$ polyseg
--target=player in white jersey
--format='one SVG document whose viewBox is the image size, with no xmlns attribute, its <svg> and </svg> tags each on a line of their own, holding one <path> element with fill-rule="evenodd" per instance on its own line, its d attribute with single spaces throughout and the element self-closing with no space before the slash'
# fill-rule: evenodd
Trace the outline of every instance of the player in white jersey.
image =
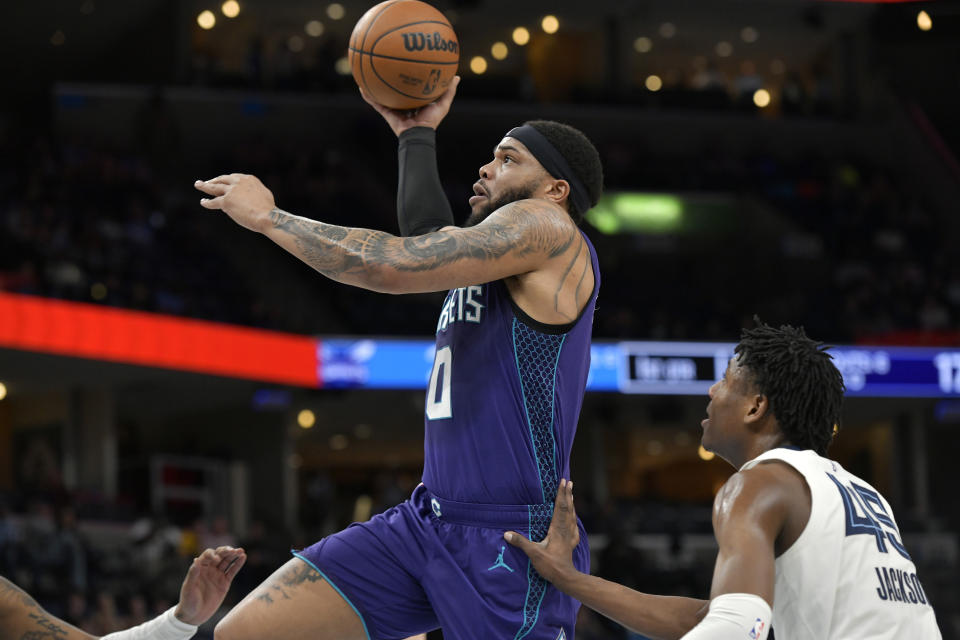
<svg viewBox="0 0 960 640">
<path fill-rule="evenodd" d="M 571 483 L 562 480 L 547 538 L 536 544 L 511 531 L 504 536 L 527 553 L 540 575 L 585 605 L 650 638 L 694 640 L 764 640 L 773 624 L 778 640 L 938 640 L 942 637 L 932 608 L 898 530 L 889 504 L 874 488 L 824 456 L 838 426 L 845 384 L 825 348 L 794 327 L 761 326 L 745 331 L 723 377 L 710 388 L 701 444 L 739 469 L 725 484 L 714 501 L 713 524 L 719 548 L 709 600 L 645 594 L 575 570 L 570 557 L 578 540 Z"/>
</svg>

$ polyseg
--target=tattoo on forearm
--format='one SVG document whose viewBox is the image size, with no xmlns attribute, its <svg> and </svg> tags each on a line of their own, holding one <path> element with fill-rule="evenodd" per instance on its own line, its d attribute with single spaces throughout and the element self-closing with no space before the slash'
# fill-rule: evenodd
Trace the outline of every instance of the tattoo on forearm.
<svg viewBox="0 0 960 640">
<path fill-rule="evenodd" d="M 518 256 L 540 253 L 552 258 L 563 254 L 580 234 L 568 224 L 559 224 L 554 218 L 544 215 L 535 203 L 514 203 L 508 217 L 471 228 L 455 234 L 433 233 L 422 236 L 400 238 L 375 230 L 340 227 L 297 217 L 277 208 L 269 213 L 274 228 L 287 232 L 294 237 L 297 249 L 305 263 L 327 276 L 336 279 L 347 274 L 362 272 L 373 266 L 386 266 L 401 271 L 417 272 L 435 270 L 463 260 L 494 260 L 511 253 Z"/>
<path fill-rule="evenodd" d="M 25 632 L 21 637 L 21 640 L 50 640 L 67 638 L 68 630 L 56 622 L 47 615 L 43 613 L 39 614 L 30 613 L 29 617 L 39 629 Z"/>
<path fill-rule="evenodd" d="M 0 577 L 0 612 L 7 606 L 12 605 L 20 605 L 32 608 L 39 608 L 38 604 L 30 595 L 5 578 Z"/>
<path fill-rule="evenodd" d="M 60 621 L 46 613 L 30 595 L 5 578 L 0 577 L 0 620 L 12 612 L 26 613 L 26 623 L 17 623 L 21 628 L 28 627 L 18 636 L 18 640 L 54 640 L 67 638 L 69 631 Z"/>
<path fill-rule="evenodd" d="M 275 603 L 275 598 L 290 599 L 292 591 L 302 584 L 319 582 L 323 581 L 322 575 L 304 562 L 291 564 L 289 568 L 277 577 L 261 587 L 263 591 L 255 597 L 268 605 Z"/>
</svg>

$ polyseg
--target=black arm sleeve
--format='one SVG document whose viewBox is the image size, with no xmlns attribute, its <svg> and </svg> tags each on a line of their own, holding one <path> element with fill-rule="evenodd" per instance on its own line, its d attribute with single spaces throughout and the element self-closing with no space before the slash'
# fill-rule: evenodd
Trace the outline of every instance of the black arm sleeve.
<svg viewBox="0 0 960 640">
<path fill-rule="evenodd" d="M 421 235 L 454 224 L 452 209 L 441 185 L 437 165 L 435 142 L 436 131 L 428 127 L 414 127 L 403 132 L 399 137 L 398 157 L 399 161 L 399 173 L 397 207 L 399 227 L 402 236 Z"/>
</svg>

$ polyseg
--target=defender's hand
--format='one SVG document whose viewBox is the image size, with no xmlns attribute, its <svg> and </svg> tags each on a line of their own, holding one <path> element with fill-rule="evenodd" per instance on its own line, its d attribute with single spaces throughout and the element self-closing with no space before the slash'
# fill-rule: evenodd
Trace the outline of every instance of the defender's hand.
<svg viewBox="0 0 960 640">
<path fill-rule="evenodd" d="M 417 109 L 409 110 L 399 110 L 386 107 L 374 101 L 370 95 L 361 87 L 360 91 L 363 99 L 382 115 L 395 134 L 399 136 L 402 132 L 413 127 L 422 126 L 436 129 L 449 111 L 460 81 L 460 76 L 455 76 L 452 80 L 449 87 L 437 100 Z"/>
<path fill-rule="evenodd" d="M 234 578 L 246 561 L 245 550 L 222 545 L 216 549 L 206 549 L 199 557 L 195 558 L 183 582 L 180 593 L 180 600 L 174 613 L 179 620 L 185 623 L 199 626 L 208 620 L 221 605 Z"/>
<path fill-rule="evenodd" d="M 508 532 L 504 534 L 505 539 L 512 545 L 520 548 L 530 559 L 538 573 L 545 579 L 553 583 L 560 581 L 565 577 L 577 572 L 572 560 L 573 552 L 579 542 L 579 533 L 572 495 L 573 482 L 561 479 L 556 498 L 554 510 L 547 535 L 541 542 L 536 543 L 515 532 Z"/>
<path fill-rule="evenodd" d="M 262 233 L 269 223 L 268 215 L 276 206 L 273 194 L 262 183 L 256 176 L 234 173 L 205 181 L 197 180 L 194 184 L 195 188 L 213 197 L 201 199 L 200 204 L 207 209 L 221 210 L 228 214 L 235 222 L 248 229 Z"/>
</svg>

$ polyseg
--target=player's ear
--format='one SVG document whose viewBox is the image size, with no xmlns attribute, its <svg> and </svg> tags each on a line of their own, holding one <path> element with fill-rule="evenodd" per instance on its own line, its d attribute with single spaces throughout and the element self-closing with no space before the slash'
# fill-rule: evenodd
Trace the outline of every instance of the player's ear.
<svg viewBox="0 0 960 640">
<path fill-rule="evenodd" d="M 745 422 L 750 423 L 758 423 L 764 419 L 768 414 L 770 407 L 767 395 L 756 393 L 749 396 L 745 418 Z"/>
<path fill-rule="evenodd" d="M 547 198 L 561 205 L 567 200 L 570 194 L 570 184 L 565 180 L 549 177 L 544 194 Z"/>
</svg>

